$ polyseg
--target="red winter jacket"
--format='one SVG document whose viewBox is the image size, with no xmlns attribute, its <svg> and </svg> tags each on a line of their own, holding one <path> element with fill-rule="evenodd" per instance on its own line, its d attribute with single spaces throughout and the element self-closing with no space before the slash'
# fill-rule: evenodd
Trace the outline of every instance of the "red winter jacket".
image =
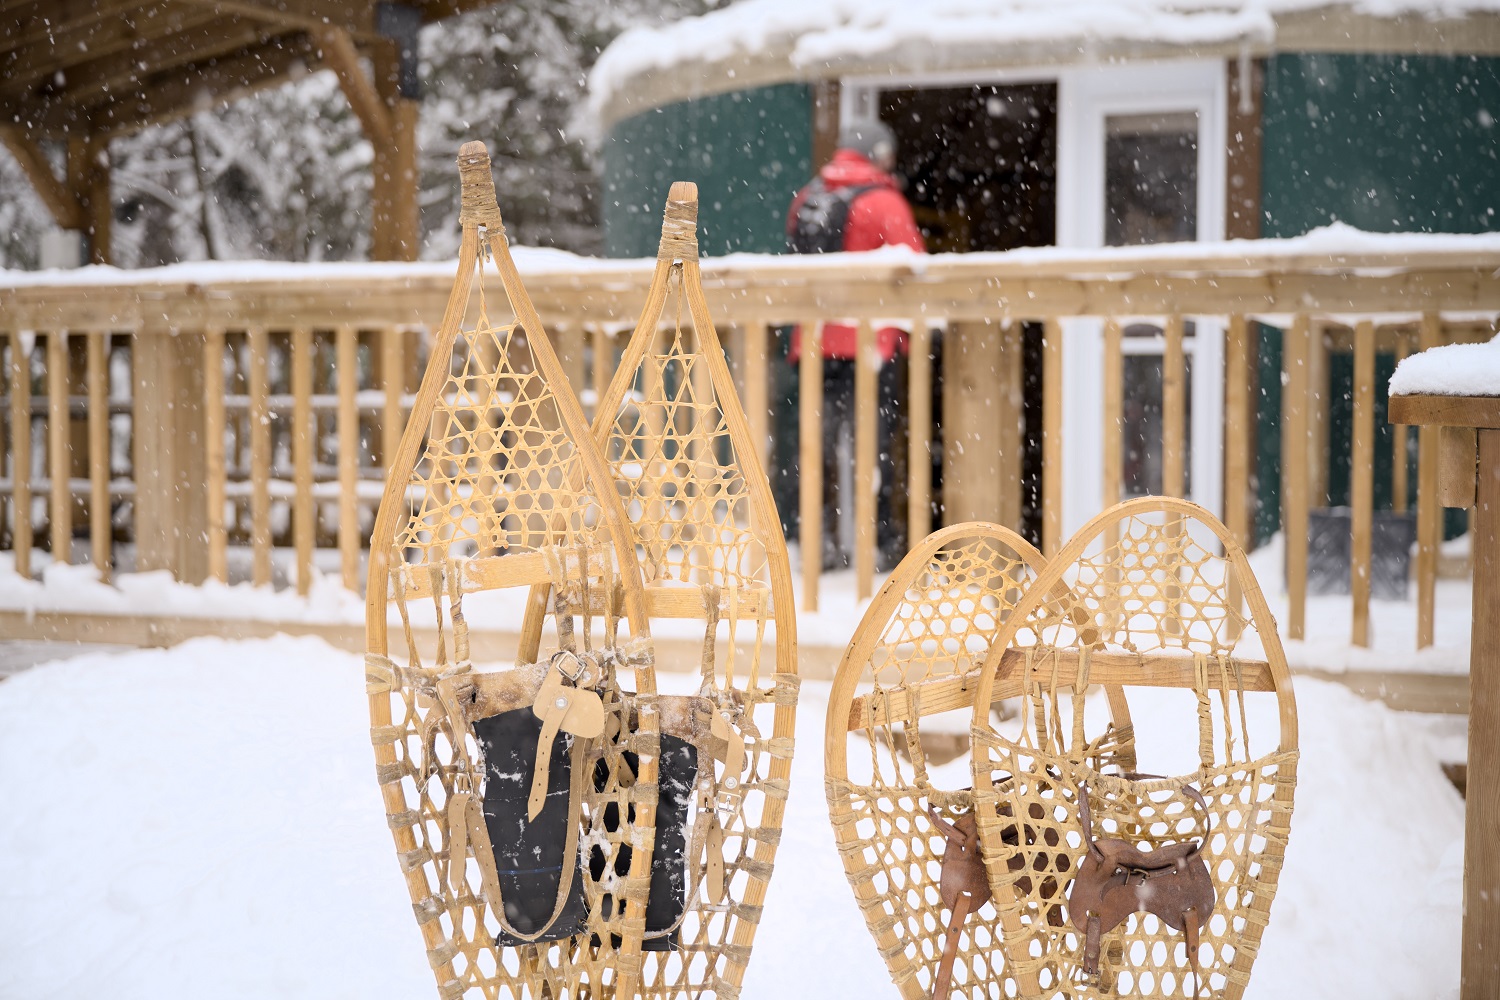
<svg viewBox="0 0 1500 1000">
<path fill-rule="evenodd" d="M 825 186 L 832 190 L 853 186 L 867 186 L 875 188 L 857 196 L 850 205 L 843 242 L 844 251 L 866 251 L 889 245 L 903 245 L 925 254 L 925 246 L 909 205 L 899 191 L 895 179 L 858 152 L 842 148 L 818 174 Z M 824 358 L 851 359 L 856 355 L 857 328 L 842 324 L 825 324 L 822 329 L 822 345 Z M 876 340 L 882 359 L 889 362 L 898 350 L 906 351 L 906 333 L 898 328 L 886 327 L 877 331 Z M 787 228 L 789 237 L 794 231 L 798 211 L 808 192 L 805 186 L 795 197 L 788 213 Z M 800 351 L 800 327 L 793 331 L 789 361 L 797 362 Z"/>
</svg>

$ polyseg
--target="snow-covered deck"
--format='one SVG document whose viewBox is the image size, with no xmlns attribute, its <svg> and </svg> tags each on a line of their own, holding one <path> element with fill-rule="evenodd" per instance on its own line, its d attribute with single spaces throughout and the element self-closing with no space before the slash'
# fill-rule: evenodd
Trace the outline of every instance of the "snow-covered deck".
<svg viewBox="0 0 1500 1000">
<path fill-rule="evenodd" d="M 41 667 L 0 683 L 0 886 L 0 995 L 10 997 L 109 997 L 117 1000 L 402 998 L 433 996 L 433 982 L 394 851 L 372 765 L 362 658 L 314 639 L 285 637 L 251 642 L 199 640 L 168 650 L 92 655 Z M 1352 997 L 1415 1000 L 1455 996 L 1458 980 L 1464 805 L 1439 768 L 1463 755 L 1461 720 L 1393 712 L 1329 683 L 1297 680 L 1302 758 L 1286 865 L 1246 998 Z M 822 752 L 828 684 L 809 680 L 801 689 L 792 780 L 783 837 L 744 989 L 745 1000 L 798 997 L 884 997 L 896 995 L 843 875 L 824 804 Z M 1196 765 L 1194 736 L 1169 743 L 1183 718 L 1171 693 L 1147 690 L 1131 700 L 1136 732 L 1154 759 L 1184 772 Z M 939 786 L 962 788 L 971 782 L 965 757 L 930 771 Z M 1274 703 L 1249 697 L 1251 731 L 1276 731 Z M 688 690 L 697 677 L 661 675 L 662 688 Z"/>
</svg>

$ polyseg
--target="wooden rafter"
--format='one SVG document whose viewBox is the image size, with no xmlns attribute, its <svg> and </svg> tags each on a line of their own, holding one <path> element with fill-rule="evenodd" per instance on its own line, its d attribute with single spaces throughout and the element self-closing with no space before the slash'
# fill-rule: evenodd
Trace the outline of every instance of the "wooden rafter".
<svg viewBox="0 0 1500 1000">
<path fill-rule="evenodd" d="M 204 15 L 199 20 L 187 22 L 181 29 L 156 40 L 153 62 L 145 70 L 137 50 L 125 50 L 89 63 L 86 72 L 67 73 L 64 85 L 47 94 L 48 103 L 64 106 L 79 106 L 97 102 L 114 94 L 127 95 L 149 78 L 198 61 L 243 49 L 275 35 L 262 22 L 239 19 L 217 19 Z"/>
<path fill-rule="evenodd" d="M 60 228 L 76 229 L 82 226 L 82 211 L 80 205 L 54 173 L 50 163 L 36 141 L 15 128 L 0 128 L 0 139 L 19 163 L 32 185 Z"/>
<path fill-rule="evenodd" d="M 315 33 L 314 37 L 321 49 L 324 65 L 333 70 L 337 76 L 342 90 L 355 114 L 360 120 L 366 137 L 376 146 L 390 146 L 394 127 L 389 109 L 377 90 L 375 84 L 364 72 L 353 40 L 347 32 L 337 28 L 327 27 Z"/>
<path fill-rule="evenodd" d="M 15 29 L 0 39 L 0 121 L 17 124 L 29 139 L 75 137 L 79 134 L 115 134 L 180 117 L 269 84 L 302 68 L 324 64 L 337 72 L 352 107 L 376 146 L 387 145 L 400 129 L 389 98 L 377 84 L 371 101 L 369 80 L 359 61 L 391 46 L 376 30 L 377 0 L 0 0 L 0 16 Z M 496 0 L 408 0 L 425 24 Z"/>
</svg>

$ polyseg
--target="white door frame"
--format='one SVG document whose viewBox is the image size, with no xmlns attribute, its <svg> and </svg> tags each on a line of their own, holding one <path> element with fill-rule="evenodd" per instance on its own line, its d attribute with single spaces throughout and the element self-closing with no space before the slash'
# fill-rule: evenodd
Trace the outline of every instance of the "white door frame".
<svg viewBox="0 0 1500 1000">
<path fill-rule="evenodd" d="M 973 72 L 847 77 L 841 81 L 841 120 L 845 125 L 876 118 L 880 90 L 969 85 L 1058 82 L 1057 205 L 1057 246 L 1082 248 L 1103 247 L 1105 227 L 1105 120 L 1109 115 L 1196 111 L 1199 124 L 1198 147 L 1197 240 L 1223 240 L 1226 204 L 1227 142 L 1227 71 L 1221 58 L 1136 63 L 1122 66 L 1042 67 L 980 73 Z M 1091 319 L 1063 320 L 1063 531 L 1065 539 L 1103 508 L 1103 441 L 1099 433 L 1103 417 L 1102 321 Z M 1192 317 L 1196 320 L 1195 340 L 1186 346 L 1192 355 L 1190 499 L 1222 515 L 1223 321 L 1220 317 Z"/>
<path fill-rule="evenodd" d="M 1111 115 L 1195 111 L 1199 122 L 1197 180 L 1197 240 L 1214 241 L 1223 239 L 1225 208 L 1227 80 L 1223 60 L 1185 60 L 1106 67 L 1072 67 L 1060 71 L 1058 104 L 1057 245 L 1095 249 L 1105 244 L 1105 120 Z M 1067 537 L 1103 508 L 1103 441 L 1099 432 L 1103 419 L 1103 337 L 1100 319 L 1063 320 L 1063 536 Z M 1196 334 L 1192 343 L 1190 498 L 1220 515 L 1222 506 L 1223 321 L 1216 317 L 1196 318 Z"/>
</svg>

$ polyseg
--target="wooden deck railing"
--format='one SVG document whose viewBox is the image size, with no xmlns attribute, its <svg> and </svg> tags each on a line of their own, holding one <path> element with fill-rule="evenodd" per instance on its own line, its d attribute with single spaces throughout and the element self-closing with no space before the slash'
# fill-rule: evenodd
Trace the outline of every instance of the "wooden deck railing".
<svg viewBox="0 0 1500 1000">
<path fill-rule="evenodd" d="M 1064 392 L 1087 391 L 1063 369 L 1065 322 L 1091 316 L 1102 325 L 1102 490 L 1094 510 L 1120 497 L 1124 484 L 1121 434 L 1125 325 L 1155 323 L 1163 343 L 1161 475 L 1163 493 L 1185 493 L 1188 411 L 1184 322 L 1223 329 L 1223 516 L 1236 537 L 1251 542 L 1254 321 L 1284 329 L 1281 494 L 1287 542 L 1288 637 L 1301 638 L 1306 630 L 1308 511 L 1326 496 L 1328 352 L 1350 350 L 1353 356 L 1352 515 L 1353 644 L 1368 644 L 1377 350 L 1401 354 L 1450 340 L 1489 337 L 1500 309 L 1500 242 L 1490 237 L 1364 239 L 1358 252 L 1330 255 L 1305 241 L 1084 252 L 1042 251 L 921 258 L 891 255 L 738 258 L 704 262 L 705 284 L 732 358 L 756 441 L 773 440 L 773 327 L 798 322 L 814 343 L 822 321 L 845 320 L 859 325 L 854 463 L 855 575 L 861 597 L 872 591 L 876 559 L 875 322 L 904 317 L 913 335 L 904 404 L 910 455 L 926 456 L 939 429 L 946 440 L 940 507 L 947 522 L 979 517 L 1015 525 L 1021 520 L 1023 325 L 1040 325 L 1041 537 L 1047 551 L 1062 542 Z M 6 436 L 0 539 L 21 574 L 32 574 L 35 547 L 75 562 L 74 533 L 86 527 L 90 562 L 109 573 L 117 544 L 131 545 L 134 570 L 167 569 L 186 582 L 242 576 L 269 584 L 275 549 L 291 550 L 287 580 L 305 592 L 320 551 L 353 590 L 383 473 L 425 361 L 426 331 L 443 313 L 452 266 L 422 265 L 224 265 L 62 275 L 0 274 Z M 563 261 L 556 256 L 521 254 L 527 284 L 576 385 L 590 402 L 606 384 L 649 281 L 650 261 Z M 799 486 L 804 607 L 819 606 L 822 486 L 822 378 L 819 352 L 805 349 L 799 362 Z M 1417 614 L 1420 645 L 1431 644 L 1440 528 L 1434 442 L 1423 430 L 1417 458 Z M 908 463 L 908 538 L 929 533 L 934 487 L 927 461 Z M 932 331 L 942 332 L 946 373 L 941 428 L 933 422 Z M 1406 428 L 1400 428 L 1393 477 L 1396 509 L 1406 507 Z"/>
</svg>

